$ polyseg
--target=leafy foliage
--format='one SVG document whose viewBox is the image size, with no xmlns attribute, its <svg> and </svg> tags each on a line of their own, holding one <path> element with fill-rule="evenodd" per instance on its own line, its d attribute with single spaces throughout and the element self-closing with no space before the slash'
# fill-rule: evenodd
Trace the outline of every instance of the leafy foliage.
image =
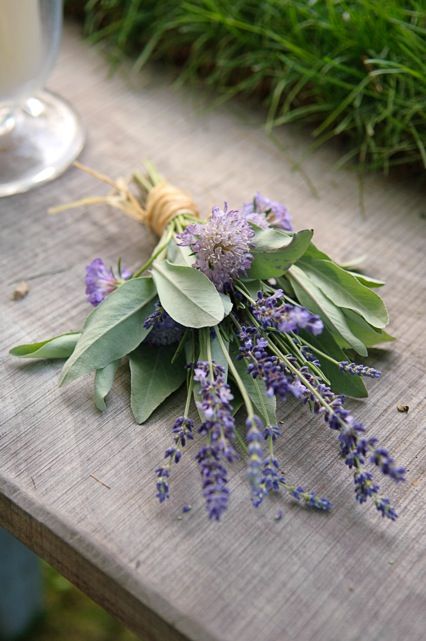
<svg viewBox="0 0 426 641">
<path fill-rule="evenodd" d="M 124 54 L 136 59 L 136 67 L 140 67 L 149 59 L 171 62 L 181 67 L 181 81 L 186 82 L 199 78 L 218 92 L 220 101 L 234 96 L 257 97 L 265 104 L 269 129 L 291 122 L 301 121 L 311 127 L 316 146 L 333 137 L 342 137 L 347 144 L 341 162 L 356 159 L 366 168 L 388 171 L 391 166 L 411 165 L 420 170 L 426 166 L 424 142 L 426 138 L 426 12 L 423 0 L 389 0 L 382 2 L 371 0 L 333 0 L 329 2 L 298 0 L 234 0 L 87 0 L 85 6 L 85 29 L 93 42 L 107 42 L 112 59 L 116 61 Z M 68 8 L 82 16 L 81 4 L 70 0 Z"/>
</svg>

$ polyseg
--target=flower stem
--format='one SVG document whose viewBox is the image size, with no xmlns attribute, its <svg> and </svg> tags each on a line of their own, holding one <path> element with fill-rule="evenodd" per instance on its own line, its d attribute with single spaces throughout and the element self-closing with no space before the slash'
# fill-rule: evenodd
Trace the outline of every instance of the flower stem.
<svg viewBox="0 0 426 641">
<path fill-rule="evenodd" d="M 239 374 L 233 362 L 225 345 L 219 330 L 217 326 L 214 329 L 221 349 L 224 356 L 232 373 L 234 379 L 238 387 L 244 402 L 247 412 L 248 418 L 252 419 L 254 415 L 254 410 L 252 402 L 249 395 Z"/>
</svg>

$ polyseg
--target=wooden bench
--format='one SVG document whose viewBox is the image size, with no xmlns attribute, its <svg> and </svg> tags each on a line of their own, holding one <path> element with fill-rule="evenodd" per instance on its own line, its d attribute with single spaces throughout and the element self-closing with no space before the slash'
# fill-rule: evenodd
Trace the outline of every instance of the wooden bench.
<svg viewBox="0 0 426 641">
<path fill-rule="evenodd" d="M 20 362 L 7 354 L 9 346 L 79 328 L 88 311 L 83 282 L 85 265 L 97 255 L 112 263 L 119 255 L 130 266 L 148 255 L 155 239 L 138 224 L 103 207 L 51 217 L 47 207 L 104 189 L 74 169 L 58 180 L 31 193 L 0 201 L 2 290 L 0 416 L 0 526 L 7 529 L 147 641 L 421 641 L 426 630 L 424 504 L 425 351 L 425 255 L 426 205 L 419 184 L 369 175 L 364 180 L 365 213 L 360 212 L 357 173 L 332 169 L 339 155 L 331 147 L 311 154 L 307 134 L 287 127 L 273 140 L 262 130 L 262 116 L 236 104 L 210 110 L 211 98 L 201 92 L 173 89 L 170 75 L 153 65 L 136 78 L 124 70 L 111 78 L 103 58 L 80 39 L 72 27 L 65 33 L 62 56 L 48 85 L 69 99 L 82 114 L 89 134 L 83 161 L 114 177 L 125 174 L 149 158 L 169 179 L 191 192 L 205 210 L 226 200 L 234 207 L 250 199 L 256 189 L 287 204 L 298 228 L 314 226 L 318 244 L 342 261 L 366 254 L 366 270 L 389 283 L 384 291 L 398 342 L 374 354 L 372 362 L 383 371 L 382 381 L 371 381 L 369 402 L 354 404 L 357 414 L 409 470 L 408 482 L 391 491 L 401 517 L 395 524 L 382 521 L 375 511 L 355 504 L 349 472 L 338 458 L 334 436 L 306 412 L 290 404 L 281 408 L 285 435 L 279 453 L 289 477 L 328 496 L 336 507 L 330 515 L 309 513 L 284 500 L 267 502 L 257 511 L 251 507 L 243 470 L 233 473 L 231 507 L 221 523 L 208 522 L 200 492 L 198 472 L 188 459 L 176 468 L 169 505 L 157 504 L 153 471 L 170 441 L 170 426 L 183 401 L 177 394 L 143 427 L 135 424 L 130 413 L 128 376 L 121 370 L 104 414 L 93 408 L 91 377 L 58 389 L 59 363 Z M 17 282 L 24 280 L 30 284 L 30 295 L 18 302 L 10 299 Z M 278 506 L 286 511 L 282 521 L 273 520 Z M 396 410 L 400 403 L 410 405 L 407 415 Z M 181 514 L 184 502 L 193 506 L 189 513 Z M 303 172 L 294 166 L 304 156 Z"/>
</svg>

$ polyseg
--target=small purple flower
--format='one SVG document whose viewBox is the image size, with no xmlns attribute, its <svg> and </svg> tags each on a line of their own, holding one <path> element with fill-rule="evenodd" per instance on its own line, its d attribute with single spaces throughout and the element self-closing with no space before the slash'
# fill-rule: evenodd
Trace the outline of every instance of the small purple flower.
<svg viewBox="0 0 426 641">
<path fill-rule="evenodd" d="M 161 503 L 169 498 L 169 492 L 170 488 L 169 483 L 170 469 L 167 465 L 166 467 L 159 467 L 155 470 L 157 478 L 157 484 L 156 482 L 157 491 L 156 495 L 160 502 Z"/>
<path fill-rule="evenodd" d="M 219 520 L 223 513 L 227 508 L 229 496 L 229 490 L 227 486 L 228 481 L 227 476 L 227 471 L 221 462 L 221 458 L 217 448 L 210 446 L 206 446 L 201 449 L 195 458 L 199 466 L 202 479 L 203 495 L 206 501 L 206 506 L 210 520 L 211 519 Z"/>
<path fill-rule="evenodd" d="M 179 341 L 183 334 L 185 328 L 172 319 L 161 306 L 160 303 L 157 303 L 154 310 L 146 319 L 143 326 L 147 329 L 152 328 L 145 341 L 147 343 L 154 346 L 167 345 L 173 344 Z"/>
<path fill-rule="evenodd" d="M 107 295 L 114 291 L 118 286 L 131 277 L 132 273 L 128 270 L 120 270 L 119 276 L 116 276 L 111 268 L 107 269 L 104 262 L 101 258 L 95 258 L 86 268 L 86 273 L 85 280 L 86 288 L 85 292 L 89 301 L 93 306 L 97 306 L 105 299 Z"/>
<path fill-rule="evenodd" d="M 262 422 L 258 416 L 254 416 L 246 421 L 246 439 L 248 447 L 248 477 L 251 488 L 252 502 L 256 508 L 261 502 L 264 492 L 261 486 L 263 477 L 262 475 L 263 455 L 262 442 L 264 441 L 263 432 L 263 426 Z"/>
<path fill-rule="evenodd" d="M 322 511 L 330 511 L 332 508 L 332 504 L 327 498 L 323 497 L 318 497 L 314 491 L 307 492 L 302 486 L 289 486 L 288 489 L 292 498 L 293 498 L 299 503 L 307 507 L 316 509 Z"/>
<path fill-rule="evenodd" d="M 355 375 L 368 377 L 375 378 L 381 378 L 381 372 L 374 368 L 351 362 L 347 361 L 343 361 L 339 363 L 339 369 L 350 374 Z"/>
<path fill-rule="evenodd" d="M 396 515 L 388 500 L 383 498 L 377 499 L 379 485 L 374 482 L 372 473 L 366 470 L 364 466 L 368 462 L 378 467 L 384 476 L 388 476 L 397 482 L 405 480 L 405 468 L 398 466 L 385 448 L 377 447 L 378 440 L 374 437 L 365 437 L 365 428 L 344 406 L 344 397 L 336 394 L 317 376 L 305 365 L 300 366 L 295 358 L 290 354 L 283 356 L 283 361 L 268 351 L 268 342 L 255 327 L 243 327 L 240 333 L 240 356 L 249 360 L 248 371 L 254 378 L 259 378 L 264 381 L 268 394 L 285 398 L 288 392 L 308 405 L 315 414 L 321 414 L 329 427 L 337 432 L 340 454 L 349 468 L 354 470 L 355 495 L 358 502 L 362 503 L 371 497 L 379 511 L 385 516 L 394 520 Z M 295 488 L 291 495 L 297 499 L 302 498 L 305 504 L 321 509 L 329 509 L 328 504 L 311 493 L 306 493 L 300 488 Z"/>
<path fill-rule="evenodd" d="M 271 200 L 257 192 L 252 201 L 243 206 L 243 211 L 248 221 L 262 228 L 270 226 L 280 228 L 288 231 L 292 231 L 291 217 L 286 207 L 282 204 L 276 201 Z"/>
<path fill-rule="evenodd" d="M 232 411 L 231 401 L 233 397 L 229 386 L 225 381 L 224 369 L 213 361 L 197 361 L 194 367 L 194 381 L 199 384 L 199 393 L 201 400 L 196 404 L 205 418 L 198 431 L 208 438 L 208 445 L 201 448 L 196 458 L 199 465 L 202 478 L 203 495 L 206 501 L 206 507 L 210 518 L 218 520 L 227 507 L 229 494 L 229 490 L 227 486 L 227 471 L 223 461 L 233 462 L 237 456 L 234 446 L 235 434 L 235 422 Z"/>
<path fill-rule="evenodd" d="M 381 513 L 383 518 L 388 518 L 394 522 L 397 518 L 397 513 L 392 507 L 388 498 L 380 497 L 375 504 L 377 510 Z"/>
<path fill-rule="evenodd" d="M 265 329 L 277 329 L 280 333 L 296 332 L 301 329 L 305 329 L 315 335 L 321 334 L 324 325 L 318 315 L 313 314 L 306 308 L 288 303 L 283 301 L 283 291 L 279 288 L 273 295 L 267 296 L 262 292 L 258 292 L 257 298 L 255 302 L 252 306 L 252 311 L 254 316 Z"/>
<path fill-rule="evenodd" d="M 195 267 L 205 274 L 215 285 L 220 292 L 229 288 L 234 280 L 249 269 L 253 258 L 250 252 L 254 232 L 243 214 L 236 210 L 228 210 L 226 202 L 224 209 L 214 208 L 210 217 L 207 222 L 190 225 L 182 233 L 177 236 L 180 245 L 190 247 L 195 255 Z"/>
<path fill-rule="evenodd" d="M 192 440 L 193 436 L 193 420 L 185 416 L 181 416 L 176 419 L 172 429 L 174 436 L 174 441 L 175 445 L 167 448 L 164 454 L 164 459 L 166 459 L 166 463 L 155 470 L 157 478 L 157 497 L 161 503 L 170 497 L 170 477 L 171 467 L 173 463 L 177 464 L 181 460 L 182 454 L 182 449 L 186 444 L 188 440 Z"/>
<path fill-rule="evenodd" d="M 198 361 L 194 367 L 194 381 L 200 384 L 199 392 L 201 400 L 196 403 L 205 418 L 199 429 L 199 433 L 208 436 L 211 444 L 217 451 L 218 455 L 223 457 L 230 462 L 236 459 L 236 452 L 233 445 L 235 438 L 235 420 L 233 416 L 231 402 L 233 398 L 229 385 L 225 382 L 224 369 L 214 362 Z"/>
</svg>

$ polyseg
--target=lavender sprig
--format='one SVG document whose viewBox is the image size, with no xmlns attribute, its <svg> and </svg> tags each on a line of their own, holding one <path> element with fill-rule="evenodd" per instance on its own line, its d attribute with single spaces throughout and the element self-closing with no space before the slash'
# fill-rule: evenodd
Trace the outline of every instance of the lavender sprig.
<svg viewBox="0 0 426 641">
<path fill-rule="evenodd" d="M 338 437 L 340 453 L 348 467 L 354 469 L 355 496 L 358 502 L 363 503 L 368 498 L 372 496 L 376 507 L 382 514 L 394 520 L 396 515 L 388 500 L 378 495 L 380 487 L 374 481 L 371 473 L 365 470 L 365 463 L 370 462 L 377 466 L 381 472 L 396 481 L 402 481 L 405 477 L 405 469 L 395 465 L 394 460 L 384 448 L 376 448 L 377 439 L 364 437 L 365 427 L 352 416 L 344 406 L 344 397 L 336 394 L 320 379 L 305 366 L 300 366 L 293 355 L 280 353 L 276 346 L 260 333 L 260 329 L 253 326 L 244 326 L 240 332 L 240 356 L 249 360 L 248 371 L 255 378 L 260 377 L 267 385 L 267 392 L 285 399 L 289 392 L 304 403 L 309 402 L 312 412 L 322 415 L 327 425 L 338 432 Z M 367 460 L 367 452 L 372 452 L 371 458 Z"/>
<path fill-rule="evenodd" d="M 213 361 L 198 361 L 194 367 L 194 381 L 199 384 L 199 394 L 201 399 L 197 404 L 205 418 L 198 431 L 208 439 L 208 445 L 201 448 L 196 458 L 201 472 L 203 488 L 203 495 L 206 500 L 206 507 L 210 518 L 218 520 L 227 508 L 229 492 L 227 485 L 228 479 L 224 461 L 231 462 L 235 460 L 237 456 L 234 445 L 235 437 L 235 422 L 232 412 L 231 402 L 233 397 L 229 385 L 225 382 L 224 369 Z"/>
<path fill-rule="evenodd" d="M 184 448 L 188 440 L 193 440 L 193 420 L 185 416 L 180 416 L 175 421 L 172 428 L 172 432 L 174 435 L 174 441 L 175 445 L 166 449 L 164 456 L 166 463 L 155 470 L 157 478 L 157 497 L 161 503 L 169 498 L 170 488 L 169 481 L 172 463 L 178 464 L 182 456 L 182 448 Z"/>
</svg>

